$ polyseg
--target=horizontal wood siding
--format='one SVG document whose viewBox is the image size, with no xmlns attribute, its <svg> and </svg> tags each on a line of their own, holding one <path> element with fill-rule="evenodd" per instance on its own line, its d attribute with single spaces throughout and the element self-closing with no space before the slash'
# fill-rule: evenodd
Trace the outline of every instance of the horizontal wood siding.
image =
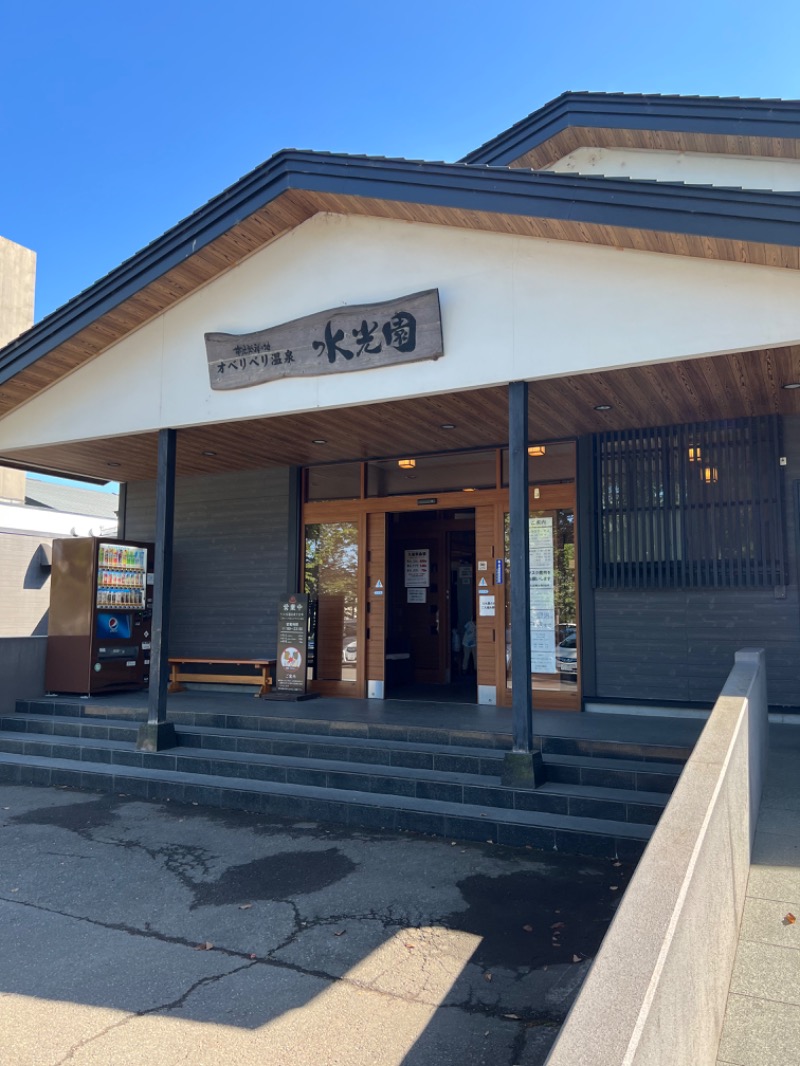
<svg viewBox="0 0 800 1066">
<path fill-rule="evenodd" d="M 367 628 L 369 636 L 367 641 L 366 672 L 366 680 L 384 680 L 385 662 L 385 601 L 387 581 L 386 566 L 386 517 L 383 513 L 376 514 L 367 514 L 367 605 L 368 613 Z M 375 595 L 376 584 L 380 581 L 384 590 L 381 595 Z"/>
<path fill-rule="evenodd" d="M 276 618 L 278 598 L 287 592 L 289 532 L 289 468 L 177 479 L 173 587 L 170 649 L 172 655 L 257 658 L 274 655 L 276 644 Z M 128 539 L 152 540 L 155 535 L 155 484 L 148 481 L 128 484 L 125 528 Z"/>
<path fill-rule="evenodd" d="M 715 700 L 733 663 L 734 651 L 746 646 L 765 646 L 767 654 L 768 695 L 771 706 L 800 707 L 800 601 L 798 590 L 798 537 L 794 482 L 800 479 L 800 416 L 786 416 L 783 421 L 783 452 L 788 461 L 784 476 L 788 585 L 777 590 L 771 588 L 647 589 L 595 589 L 595 615 L 597 658 L 597 694 L 599 698 L 707 702 Z"/>
</svg>

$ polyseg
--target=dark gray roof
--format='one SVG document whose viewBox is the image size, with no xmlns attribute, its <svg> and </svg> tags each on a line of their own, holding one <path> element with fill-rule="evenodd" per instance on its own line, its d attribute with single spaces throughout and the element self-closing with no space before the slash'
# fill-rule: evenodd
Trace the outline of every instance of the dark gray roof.
<svg viewBox="0 0 800 1066">
<path fill-rule="evenodd" d="M 41 481 L 28 477 L 26 481 L 26 493 L 25 504 L 32 506 L 41 507 L 61 512 L 108 519 L 115 522 L 118 505 L 118 494 L 98 491 L 86 488 Z"/>
<path fill-rule="evenodd" d="M 568 127 L 593 127 L 707 133 L 800 140 L 800 101 L 774 99 L 614 93 L 566 92 L 513 125 L 464 157 L 461 162 L 472 164 L 507 165 Z"/>
<path fill-rule="evenodd" d="M 471 211 L 507 214 L 800 247 L 800 195 L 639 181 L 630 179 L 546 173 L 486 164 L 484 148 L 459 163 L 428 162 L 293 150 L 280 151 L 104 277 L 0 350 L 0 385 L 151 283 L 288 190 L 339 194 Z M 589 111 L 607 123 L 614 107 L 621 112 L 620 124 L 630 128 L 638 116 L 645 127 L 653 127 L 652 112 L 659 112 L 666 123 L 667 112 L 720 113 L 719 128 L 738 121 L 769 135 L 780 125 L 784 136 L 800 136 L 800 103 L 788 101 L 740 101 L 679 97 L 633 97 L 622 94 L 568 94 L 560 97 L 490 143 L 498 148 L 504 138 L 516 144 L 510 157 L 517 158 L 520 138 L 514 133 L 533 120 L 540 134 L 550 115 L 554 124 Z"/>
</svg>

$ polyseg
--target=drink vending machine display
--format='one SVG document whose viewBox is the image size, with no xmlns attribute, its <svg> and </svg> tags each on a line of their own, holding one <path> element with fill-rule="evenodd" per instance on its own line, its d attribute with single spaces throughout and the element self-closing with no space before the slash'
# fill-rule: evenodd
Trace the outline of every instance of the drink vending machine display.
<svg viewBox="0 0 800 1066">
<path fill-rule="evenodd" d="M 46 685 L 49 692 L 92 694 L 145 687 L 149 680 L 153 574 L 152 570 L 153 546 L 149 544 L 113 541 L 95 538 L 71 538 L 54 541 L 51 581 L 51 599 L 46 668 Z"/>
</svg>

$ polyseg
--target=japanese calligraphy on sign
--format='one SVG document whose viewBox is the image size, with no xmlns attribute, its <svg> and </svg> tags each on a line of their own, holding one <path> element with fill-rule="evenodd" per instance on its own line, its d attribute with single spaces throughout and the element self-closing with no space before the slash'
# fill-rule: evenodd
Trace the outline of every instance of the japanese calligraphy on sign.
<svg viewBox="0 0 800 1066">
<path fill-rule="evenodd" d="M 404 363 L 437 359 L 443 355 L 443 348 L 438 290 L 433 289 L 403 297 L 386 303 L 349 306 L 323 312 L 254 333 L 242 335 L 205 333 L 210 384 L 213 390 L 238 389 L 287 377 L 304 376 L 368 369 Z"/>
</svg>

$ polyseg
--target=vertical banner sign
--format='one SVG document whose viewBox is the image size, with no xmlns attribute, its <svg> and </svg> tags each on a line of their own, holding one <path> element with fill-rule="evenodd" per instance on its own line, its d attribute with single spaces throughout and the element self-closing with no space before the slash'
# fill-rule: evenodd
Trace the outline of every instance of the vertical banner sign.
<svg viewBox="0 0 800 1066">
<path fill-rule="evenodd" d="M 530 517 L 529 522 L 531 668 L 534 673 L 556 673 L 555 652 L 555 621 L 553 523 L 552 517 Z"/>
<path fill-rule="evenodd" d="M 306 693 L 308 625 L 308 596 L 304 594 L 293 594 L 279 601 L 277 647 L 276 680 L 276 691 L 301 694 Z"/>
</svg>

